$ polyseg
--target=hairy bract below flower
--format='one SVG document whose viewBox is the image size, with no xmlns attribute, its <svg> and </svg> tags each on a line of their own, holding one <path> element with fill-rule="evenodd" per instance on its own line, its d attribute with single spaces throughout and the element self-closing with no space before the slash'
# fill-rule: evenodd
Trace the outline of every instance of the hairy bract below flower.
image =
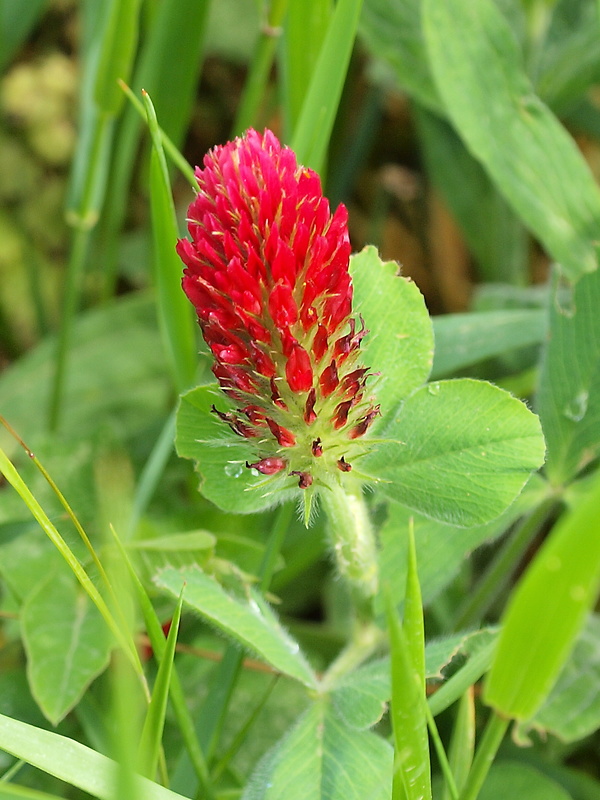
<svg viewBox="0 0 600 800">
<path fill-rule="evenodd" d="M 349 271 L 350 246 L 347 228 L 347 210 L 341 204 L 332 215 L 317 173 L 298 164 L 294 152 L 280 144 L 273 133 L 248 130 L 244 136 L 208 152 L 202 169 L 197 169 L 198 195 L 189 207 L 188 227 L 191 238 L 178 241 L 177 250 L 185 265 L 183 288 L 196 310 L 204 337 L 215 358 L 213 373 L 236 410 L 213 408 L 213 412 L 238 435 L 247 438 L 254 454 L 245 465 L 267 476 L 278 474 L 292 475 L 302 489 L 331 482 L 332 477 L 351 471 L 353 458 L 365 449 L 358 443 L 379 411 L 365 389 L 369 370 L 359 362 L 361 341 L 367 332 L 363 322 L 352 317 L 352 286 Z"/>
</svg>

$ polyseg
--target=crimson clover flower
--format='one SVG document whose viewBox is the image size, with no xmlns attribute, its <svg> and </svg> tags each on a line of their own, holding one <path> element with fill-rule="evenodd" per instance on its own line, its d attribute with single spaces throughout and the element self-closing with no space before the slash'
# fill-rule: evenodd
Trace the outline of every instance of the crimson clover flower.
<svg viewBox="0 0 600 800">
<path fill-rule="evenodd" d="M 361 340 L 367 333 L 363 322 L 352 317 L 352 286 L 349 271 L 350 248 L 346 208 L 341 204 L 332 215 L 317 173 L 298 164 L 294 152 L 281 144 L 270 130 L 261 134 L 251 129 L 239 138 L 212 150 L 204 157 L 204 167 L 195 169 L 199 192 L 189 208 L 188 227 L 191 239 L 178 240 L 177 251 L 185 265 L 182 287 L 195 308 L 203 335 L 215 358 L 213 373 L 236 410 L 221 410 L 213 405 L 212 411 L 238 435 L 247 439 L 254 456 L 245 465 L 267 476 L 283 472 L 296 477 L 301 488 L 329 483 L 332 475 L 351 471 L 353 458 L 365 449 L 358 443 L 380 411 L 366 391 L 368 371 L 359 361 Z"/>
</svg>

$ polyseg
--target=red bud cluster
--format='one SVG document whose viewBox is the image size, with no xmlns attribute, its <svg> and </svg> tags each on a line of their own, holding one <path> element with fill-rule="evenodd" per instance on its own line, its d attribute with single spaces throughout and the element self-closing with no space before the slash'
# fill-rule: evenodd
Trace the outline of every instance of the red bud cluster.
<svg viewBox="0 0 600 800">
<path fill-rule="evenodd" d="M 177 250 L 185 265 L 183 288 L 196 310 L 204 337 L 215 358 L 213 371 L 222 389 L 234 403 L 236 411 L 212 410 L 237 434 L 249 439 L 258 458 L 247 465 L 268 476 L 284 470 L 298 477 L 301 488 L 312 486 L 315 475 L 324 468 L 348 470 L 353 441 L 364 434 L 379 410 L 364 393 L 368 369 L 357 363 L 361 341 L 367 332 L 361 319 L 359 330 L 352 313 L 352 288 L 349 270 L 350 247 L 345 206 L 340 205 L 332 215 L 317 173 L 297 164 L 295 154 L 267 130 L 263 135 L 249 129 L 244 136 L 210 151 L 196 172 L 199 192 L 189 208 L 188 227 L 191 238 L 178 241 Z"/>
</svg>

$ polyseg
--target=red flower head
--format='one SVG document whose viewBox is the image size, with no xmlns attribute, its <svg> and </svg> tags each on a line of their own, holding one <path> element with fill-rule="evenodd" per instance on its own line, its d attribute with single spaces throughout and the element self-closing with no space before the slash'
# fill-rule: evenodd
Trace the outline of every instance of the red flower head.
<svg viewBox="0 0 600 800">
<path fill-rule="evenodd" d="M 352 317 L 352 288 L 349 270 L 350 247 L 345 206 L 340 205 L 332 216 L 317 173 L 298 164 L 294 152 L 280 144 L 270 130 L 261 135 L 251 129 L 243 136 L 206 154 L 203 169 L 197 168 L 198 194 L 190 206 L 188 227 L 191 238 L 178 241 L 177 250 L 185 265 L 183 288 L 196 310 L 203 335 L 215 358 L 213 371 L 221 387 L 236 406 L 237 411 L 212 410 L 239 435 L 251 442 L 257 459 L 247 465 L 268 476 L 285 470 L 298 478 L 301 489 L 311 486 L 329 472 L 349 471 L 357 439 L 365 433 L 379 410 L 364 393 L 368 370 L 358 363 L 361 341 L 368 331 Z"/>
</svg>

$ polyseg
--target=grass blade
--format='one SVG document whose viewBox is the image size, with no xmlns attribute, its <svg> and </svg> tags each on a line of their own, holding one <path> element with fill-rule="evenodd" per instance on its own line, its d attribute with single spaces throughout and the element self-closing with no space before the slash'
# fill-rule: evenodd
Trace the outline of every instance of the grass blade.
<svg viewBox="0 0 600 800">
<path fill-rule="evenodd" d="M 291 146 L 297 155 L 299 162 L 318 171 L 323 167 L 327 148 L 341 96 L 355 37 L 362 4 L 362 0 L 340 0 L 337 4 L 325 37 L 302 109 L 300 117 L 292 137 Z"/>
<path fill-rule="evenodd" d="M 182 589 L 172 620 L 165 648 L 161 656 L 158 673 L 147 712 L 142 731 L 139 749 L 140 757 L 140 772 L 152 779 L 156 773 L 160 751 L 173 664 L 181 614 L 183 597 Z"/>
<path fill-rule="evenodd" d="M 518 719 L 529 719 L 545 700 L 569 654 L 586 615 L 595 602 L 600 586 L 600 472 L 598 472 L 588 492 L 578 504 L 561 518 L 540 550 L 513 594 L 506 612 L 494 660 L 485 687 L 484 700 L 501 714 Z"/>
<path fill-rule="evenodd" d="M 238 108 L 233 128 L 233 135 L 240 135 L 248 128 L 256 124 L 261 102 L 263 100 L 267 83 L 283 21 L 287 10 L 288 0 L 273 0 L 268 5 L 268 16 L 265 24 L 261 30 L 252 60 L 248 77 L 245 86 L 241 102 Z"/>
<path fill-rule="evenodd" d="M 0 471 L 21 497 L 40 526 L 56 547 L 69 566 L 84 590 L 96 606 L 119 644 L 139 676 L 143 677 L 143 672 L 137 651 L 132 640 L 125 635 L 111 613 L 107 605 L 83 567 L 33 495 L 4 451 L 0 449 Z"/>
<path fill-rule="evenodd" d="M 282 99 L 284 118 L 284 139 L 289 139 L 297 124 L 309 85 L 313 68 L 317 61 L 332 13 L 332 0 L 313 0 L 309 4 L 303 0 L 289 0 L 289 6 L 285 25 L 281 51 L 281 65 L 283 86 Z"/>
<path fill-rule="evenodd" d="M 150 170 L 150 183 L 155 272 L 159 319 L 163 339 L 175 377 L 176 386 L 181 392 L 192 384 L 196 370 L 197 352 L 192 308 L 181 289 L 182 265 L 175 251 L 178 231 L 162 140 L 153 106 L 148 94 L 143 93 L 153 145 Z"/>
<path fill-rule="evenodd" d="M 114 800 L 115 777 L 118 766 L 114 761 L 76 741 L 66 737 L 11 718 L 0 714 L 0 748 L 15 756 L 101 800 Z M 183 796 L 167 789 L 145 778 L 139 777 L 135 781 L 139 789 L 139 795 L 146 800 L 187 800 Z"/>
</svg>

